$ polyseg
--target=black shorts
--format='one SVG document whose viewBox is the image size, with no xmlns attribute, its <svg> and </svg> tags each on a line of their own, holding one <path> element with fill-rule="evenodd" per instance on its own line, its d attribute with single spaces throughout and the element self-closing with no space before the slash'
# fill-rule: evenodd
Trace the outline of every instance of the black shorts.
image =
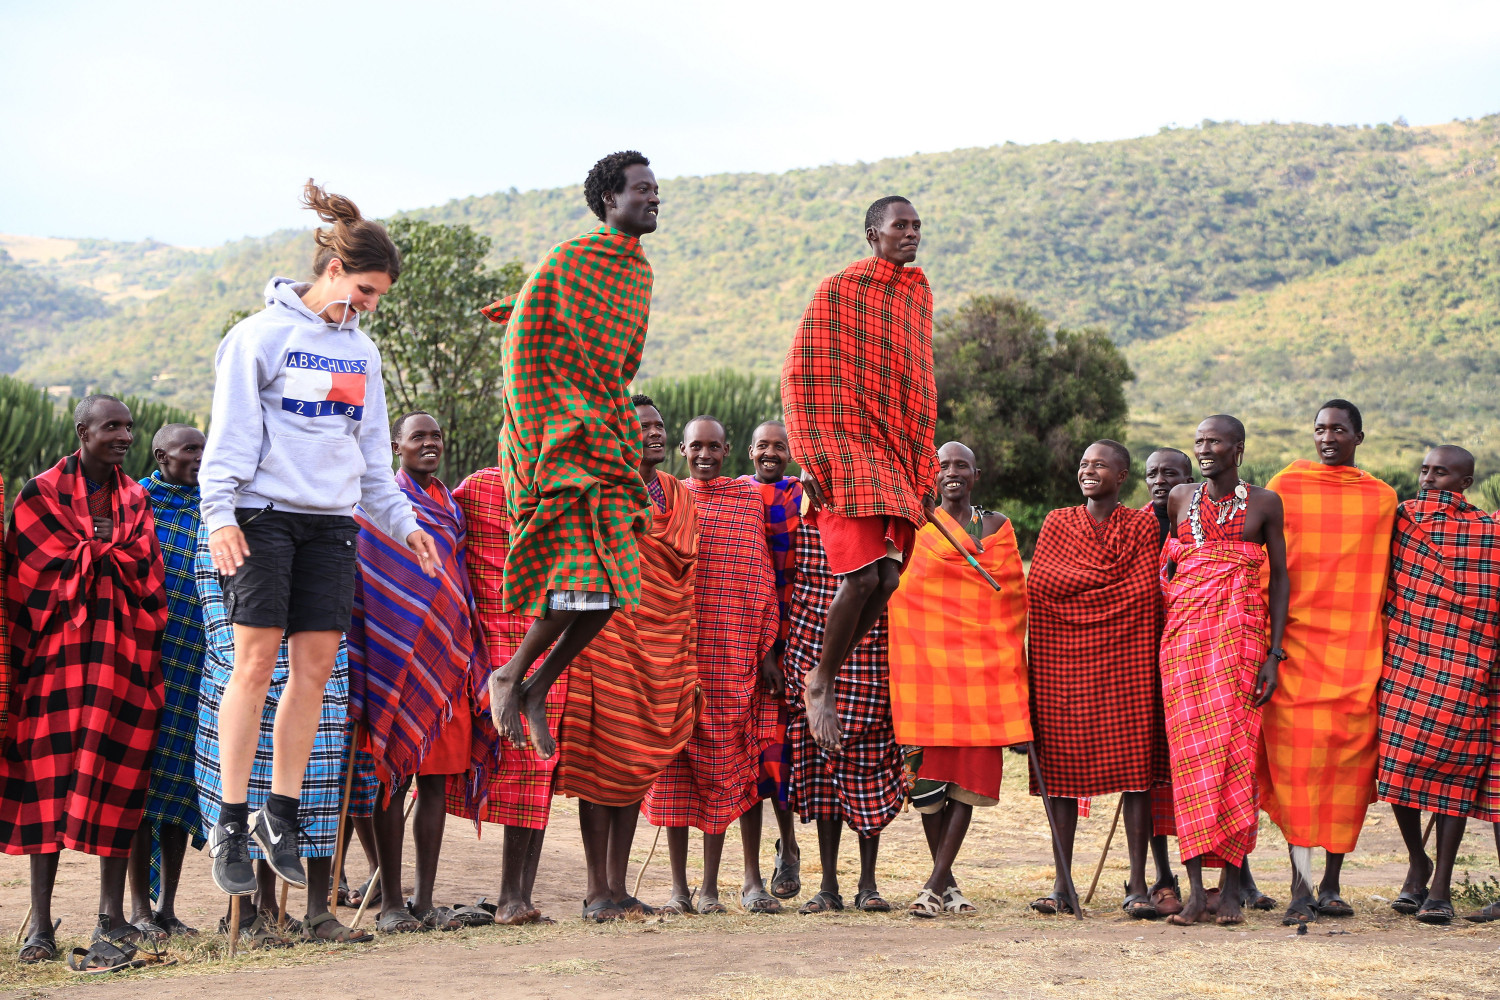
<svg viewBox="0 0 1500 1000">
<path fill-rule="evenodd" d="M 292 513 L 262 508 L 236 508 L 235 516 L 251 553 L 233 577 L 222 578 L 227 613 L 231 624 L 281 628 L 288 634 L 307 631 L 348 631 L 351 620 L 357 564 L 357 523 L 349 516 Z"/>
</svg>

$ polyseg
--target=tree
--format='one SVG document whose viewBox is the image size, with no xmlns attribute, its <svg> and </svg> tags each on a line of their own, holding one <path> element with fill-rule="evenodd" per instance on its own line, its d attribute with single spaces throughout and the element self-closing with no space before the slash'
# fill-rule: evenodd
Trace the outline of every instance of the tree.
<svg viewBox="0 0 1500 1000">
<path fill-rule="evenodd" d="M 1040 312 L 1015 296 L 976 295 L 954 311 L 938 316 L 934 333 L 935 370 L 938 392 L 938 443 L 955 438 L 972 447 L 982 470 L 975 497 L 993 503 L 1004 500 L 1055 506 L 1079 502 L 1075 474 L 1081 451 L 1095 439 L 1122 437 L 1128 409 L 1123 386 L 1135 377 L 1122 354 L 1101 330 L 1050 329 Z"/>
<path fill-rule="evenodd" d="M 443 472 L 452 485 L 474 470 L 495 464 L 500 423 L 501 340 L 504 327 L 486 320 L 478 310 L 493 300 L 518 292 L 525 277 L 519 261 L 492 270 L 484 264 L 491 242 L 465 225 L 444 225 L 398 218 L 387 227 L 403 258 L 402 274 L 364 326 L 381 350 L 388 407 L 392 420 L 415 409 L 430 412 L 444 428 L 446 443 Z"/>
<path fill-rule="evenodd" d="M 764 421 L 782 418 L 779 377 L 752 375 L 729 369 L 720 369 L 709 373 L 676 378 L 649 379 L 634 390 L 651 396 L 662 414 L 668 437 L 667 461 L 662 470 L 677 476 L 686 476 L 686 462 L 677 449 L 686 422 L 697 415 L 713 415 L 725 425 L 729 448 L 722 469 L 725 476 L 737 477 L 754 471 L 748 452 L 751 432 Z M 794 464 L 788 474 L 796 474 Z"/>
</svg>

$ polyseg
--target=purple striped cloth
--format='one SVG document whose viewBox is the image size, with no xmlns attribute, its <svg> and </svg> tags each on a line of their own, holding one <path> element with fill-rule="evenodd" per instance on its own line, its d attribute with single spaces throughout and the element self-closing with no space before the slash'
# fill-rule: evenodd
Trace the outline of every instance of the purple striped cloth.
<svg viewBox="0 0 1500 1000">
<path fill-rule="evenodd" d="M 437 578 L 425 576 L 415 556 L 404 544 L 383 533 L 359 506 L 354 513 L 360 528 L 354 610 L 349 636 L 350 717 L 364 724 L 380 777 L 395 788 L 417 772 L 468 685 L 470 710 L 479 712 L 490 667 L 475 608 L 465 561 L 466 528 L 463 514 L 447 488 L 437 483 L 440 499 L 426 493 L 402 470 L 396 479 L 410 500 L 422 529 L 432 536 L 441 559 Z M 471 797 L 488 788 L 487 774 L 499 754 L 499 738 L 494 728 L 476 717 L 468 780 Z"/>
</svg>

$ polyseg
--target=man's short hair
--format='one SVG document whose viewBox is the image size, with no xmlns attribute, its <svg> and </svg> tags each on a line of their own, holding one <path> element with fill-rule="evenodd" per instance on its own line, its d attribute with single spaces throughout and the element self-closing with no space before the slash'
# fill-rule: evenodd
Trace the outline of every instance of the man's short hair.
<svg viewBox="0 0 1500 1000">
<path fill-rule="evenodd" d="M 648 406 L 657 407 L 652 397 L 643 393 L 636 393 L 630 396 L 630 400 L 633 406 L 638 407 Z"/>
<path fill-rule="evenodd" d="M 1169 454 L 1174 455 L 1182 459 L 1187 466 L 1191 475 L 1192 465 L 1192 461 L 1188 455 L 1179 449 L 1172 447 L 1158 447 L 1152 451 L 1148 458 L 1153 457 L 1158 454 Z"/>
<path fill-rule="evenodd" d="M 1318 412 L 1331 408 L 1343 410 L 1348 415 L 1355 434 L 1362 433 L 1362 416 L 1358 407 L 1350 401 L 1339 398 L 1335 398 L 1325 402 L 1319 407 Z"/>
<path fill-rule="evenodd" d="M 400 439 L 406 422 L 413 417 L 420 415 L 432 417 L 432 414 L 424 410 L 413 410 L 401 416 L 393 423 L 391 432 L 392 440 L 397 441 Z M 434 416 L 434 422 L 437 422 Z"/>
<path fill-rule="evenodd" d="M 1237 438 L 1240 443 L 1244 443 L 1246 439 L 1246 430 L 1243 423 L 1237 418 L 1231 415 L 1222 413 L 1210 415 L 1204 422 L 1211 420 L 1220 421 L 1228 425 Z"/>
<path fill-rule="evenodd" d="M 200 430 L 193 425 L 184 423 L 169 423 L 161 427 L 153 437 L 151 446 L 153 454 L 157 449 L 165 449 L 168 443 L 177 432 L 184 429 Z"/>
<path fill-rule="evenodd" d="M 754 427 L 754 432 L 758 432 L 762 428 L 769 426 L 779 427 L 785 434 L 786 426 L 783 420 L 777 419 L 769 419 L 760 422 Z"/>
<path fill-rule="evenodd" d="M 872 203 L 867 210 L 865 218 L 865 230 L 878 229 L 883 225 L 889 206 L 896 203 L 912 204 L 906 197 L 893 195 L 883 197 Z"/>
<path fill-rule="evenodd" d="M 621 193 L 625 186 L 625 171 L 628 166 L 635 165 L 649 166 L 650 160 L 641 153 L 634 150 L 626 150 L 609 154 L 596 162 L 587 175 L 584 186 L 585 199 L 592 213 L 602 222 L 605 218 L 604 192 Z"/>
<path fill-rule="evenodd" d="M 1092 443 L 1089 447 L 1102 446 L 1110 449 L 1121 462 L 1126 470 L 1131 468 L 1131 455 L 1128 449 L 1122 444 L 1111 439 L 1101 439 Z"/>
<path fill-rule="evenodd" d="M 710 414 L 705 413 L 693 417 L 684 423 L 684 437 L 686 437 L 686 429 L 693 424 L 700 421 L 709 421 L 718 425 L 726 442 L 728 438 L 726 425 L 718 418 Z"/>
<path fill-rule="evenodd" d="M 122 400 L 117 397 L 106 394 L 92 394 L 87 396 L 76 405 L 74 412 L 75 424 L 82 424 L 86 425 L 90 422 L 95 407 L 100 403 L 107 401 L 118 403 L 125 405 Z"/>
</svg>

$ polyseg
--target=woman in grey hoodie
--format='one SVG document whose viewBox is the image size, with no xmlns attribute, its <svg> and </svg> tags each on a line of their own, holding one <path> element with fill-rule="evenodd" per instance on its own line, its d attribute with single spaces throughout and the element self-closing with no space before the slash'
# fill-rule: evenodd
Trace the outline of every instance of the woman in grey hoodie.
<svg viewBox="0 0 1500 1000">
<path fill-rule="evenodd" d="M 328 194 L 309 180 L 303 200 L 332 230 L 317 229 L 312 283 L 274 277 L 266 287 L 266 308 L 234 326 L 216 353 L 211 429 L 200 472 L 201 511 L 215 568 L 223 575 L 226 607 L 234 630 L 234 668 L 222 699 L 219 721 L 222 798 L 219 821 L 209 835 L 214 882 L 230 895 L 250 895 L 257 887 L 248 847 L 252 835 L 280 879 L 300 887 L 306 884 L 297 846 L 297 811 L 301 785 L 340 640 L 350 623 L 356 567 L 354 505 L 360 503 L 390 536 L 406 540 L 427 573 L 434 574 L 435 548 L 394 479 L 379 351 L 358 326 L 359 313 L 372 312 L 401 272 L 400 254 L 381 224 L 364 219 L 349 198 Z M 266 693 L 284 634 L 289 642 L 290 672 L 276 717 L 271 790 L 265 807 L 248 813 L 247 790 Z"/>
</svg>

